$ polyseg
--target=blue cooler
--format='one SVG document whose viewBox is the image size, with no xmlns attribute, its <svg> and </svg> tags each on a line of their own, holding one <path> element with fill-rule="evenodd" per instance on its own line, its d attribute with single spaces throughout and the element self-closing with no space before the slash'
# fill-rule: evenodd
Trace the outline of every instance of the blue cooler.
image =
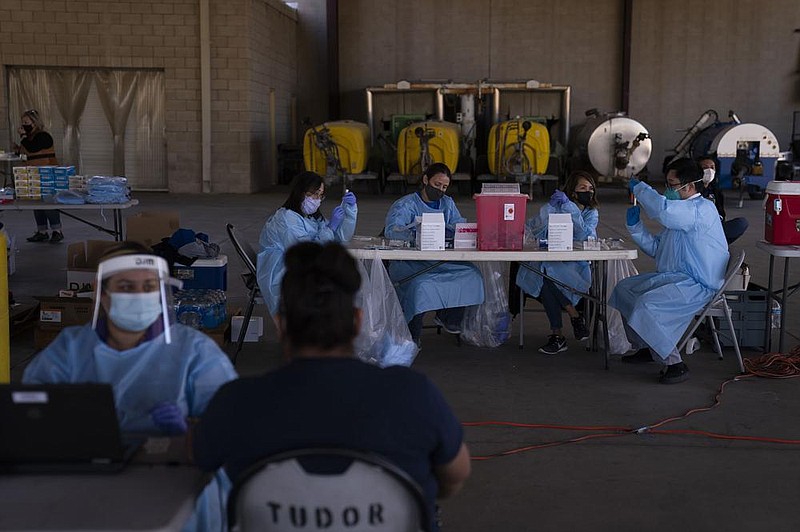
<svg viewBox="0 0 800 532">
<path fill-rule="evenodd" d="M 198 259 L 190 266 L 174 265 L 174 277 L 183 281 L 183 289 L 217 289 L 227 291 L 227 256 L 222 254 L 214 259 Z"/>
</svg>

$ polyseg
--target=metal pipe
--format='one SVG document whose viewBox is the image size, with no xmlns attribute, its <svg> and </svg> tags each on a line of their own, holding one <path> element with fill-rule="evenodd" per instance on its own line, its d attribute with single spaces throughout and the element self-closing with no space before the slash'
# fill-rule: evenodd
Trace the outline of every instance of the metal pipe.
<svg viewBox="0 0 800 532">
<path fill-rule="evenodd" d="M 367 118 L 370 136 L 370 140 L 371 146 L 374 146 L 375 142 L 374 120 L 373 103 L 373 93 L 371 88 L 366 88 L 366 94 Z"/>
</svg>

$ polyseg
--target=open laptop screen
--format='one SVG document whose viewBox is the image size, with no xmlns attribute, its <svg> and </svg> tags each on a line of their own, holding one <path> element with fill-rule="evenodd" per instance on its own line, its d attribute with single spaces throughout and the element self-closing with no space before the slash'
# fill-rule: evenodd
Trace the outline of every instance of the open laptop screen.
<svg viewBox="0 0 800 532">
<path fill-rule="evenodd" d="M 107 384 L 83 383 L 79 384 L 14 384 L 0 385 L 0 468 L 13 471 L 36 470 L 68 470 L 72 468 L 79 470 L 105 470 L 121 468 L 126 455 L 117 419 L 112 388 Z"/>
</svg>

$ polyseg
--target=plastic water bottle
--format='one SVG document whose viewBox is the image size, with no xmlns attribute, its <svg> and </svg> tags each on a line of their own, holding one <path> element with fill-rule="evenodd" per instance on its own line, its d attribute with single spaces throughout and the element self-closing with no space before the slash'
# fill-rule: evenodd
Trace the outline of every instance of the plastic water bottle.
<svg viewBox="0 0 800 532">
<path fill-rule="evenodd" d="M 781 318 L 782 310 L 779 302 L 775 300 L 772 300 L 771 311 L 771 329 L 779 329 L 781 325 Z"/>
</svg>

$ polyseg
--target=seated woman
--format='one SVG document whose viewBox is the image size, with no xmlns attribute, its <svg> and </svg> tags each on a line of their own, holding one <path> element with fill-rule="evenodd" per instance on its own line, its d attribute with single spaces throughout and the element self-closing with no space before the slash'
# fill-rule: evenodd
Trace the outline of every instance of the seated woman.
<svg viewBox="0 0 800 532">
<path fill-rule="evenodd" d="M 432 518 L 436 498 L 445 498 L 457 492 L 470 474 L 469 452 L 463 440 L 463 429 L 441 393 L 425 375 L 399 365 L 383 369 L 354 357 L 354 342 L 362 323 L 362 312 L 355 303 L 361 280 L 354 258 L 341 246 L 332 242 L 324 245 L 306 242 L 287 250 L 278 318 L 279 337 L 287 364 L 262 375 L 240 379 L 220 389 L 199 422 L 193 443 L 195 463 L 205 471 L 217 471 L 220 495 L 206 498 L 205 515 L 199 506 L 195 519 L 183 530 L 226 530 L 224 506 L 231 483 L 227 478 L 235 481 L 260 459 L 288 450 L 327 446 L 376 453 L 408 473 L 421 489 Z M 348 529 L 335 523 L 329 530 Z"/>
<path fill-rule="evenodd" d="M 224 352 L 206 335 L 189 327 L 170 322 L 167 293 L 169 269 L 165 260 L 148 252 L 145 247 L 134 243 L 123 243 L 109 250 L 101 260 L 97 273 L 94 316 L 91 324 L 65 328 L 51 344 L 35 357 L 24 371 L 23 383 L 60 383 L 99 382 L 112 384 L 121 429 L 125 432 L 179 434 L 187 431 L 187 417 L 197 417 L 204 411 L 210 399 L 221 385 L 237 377 L 236 372 Z"/>
<path fill-rule="evenodd" d="M 478 269 L 471 263 L 447 262 L 430 269 L 435 263 L 430 261 L 391 261 L 388 270 L 389 276 L 396 285 L 397 294 L 403 309 L 413 339 L 419 344 L 424 315 L 428 311 L 436 310 L 435 323 L 451 333 L 460 334 L 465 307 L 484 303 L 483 279 Z M 413 244 L 416 238 L 415 218 L 425 213 L 443 212 L 446 226 L 446 237 L 453 239 L 456 223 L 467 221 L 461 215 L 451 197 L 445 195 L 451 179 L 451 172 L 445 164 L 433 163 L 423 174 L 421 183 L 422 188 L 395 201 L 386 216 L 384 233 L 387 238 L 407 241 Z"/>
<path fill-rule="evenodd" d="M 557 189 L 551 197 L 548 203 L 542 206 L 538 215 L 528 220 L 526 230 L 533 239 L 546 238 L 549 214 L 558 213 L 567 213 L 571 215 L 573 226 L 573 240 L 578 241 L 585 241 L 590 237 L 597 238 L 596 229 L 599 220 L 594 180 L 588 172 L 578 171 L 569 176 L 562 190 Z M 538 349 L 545 354 L 554 355 L 567 349 L 566 339 L 562 334 L 562 309 L 566 310 L 571 319 L 573 330 L 576 340 L 581 341 L 588 339 L 589 334 L 583 317 L 579 314 L 574 305 L 581 299 L 579 295 L 556 284 L 524 266 L 519 269 L 516 279 L 517 285 L 527 293 L 539 299 L 543 305 L 550 324 L 551 333 L 546 344 Z M 530 267 L 582 292 L 586 292 L 591 285 L 591 275 L 589 263 L 585 261 L 571 261 L 567 262 L 533 262 L 527 263 Z"/>
<path fill-rule="evenodd" d="M 281 280 L 285 270 L 283 259 L 286 249 L 301 241 L 312 241 L 322 243 L 331 241 L 346 242 L 352 238 L 355 230 L 357 215 L 356 195 L 349 191 L 343 196 L 341 204 L 334 207 L 329 221 L 318 211 L 325 196 L 325 187 L 322 177 L 313 172 L 305 171 L 296 176 L 291 186 L 289 196 L 281 208 L 276 211 L 266 222 L 259 238 L 260 250 L 257 261 L 257 275 L 259 287 L 272 317 L 277 314 Z"/>
</svg>

